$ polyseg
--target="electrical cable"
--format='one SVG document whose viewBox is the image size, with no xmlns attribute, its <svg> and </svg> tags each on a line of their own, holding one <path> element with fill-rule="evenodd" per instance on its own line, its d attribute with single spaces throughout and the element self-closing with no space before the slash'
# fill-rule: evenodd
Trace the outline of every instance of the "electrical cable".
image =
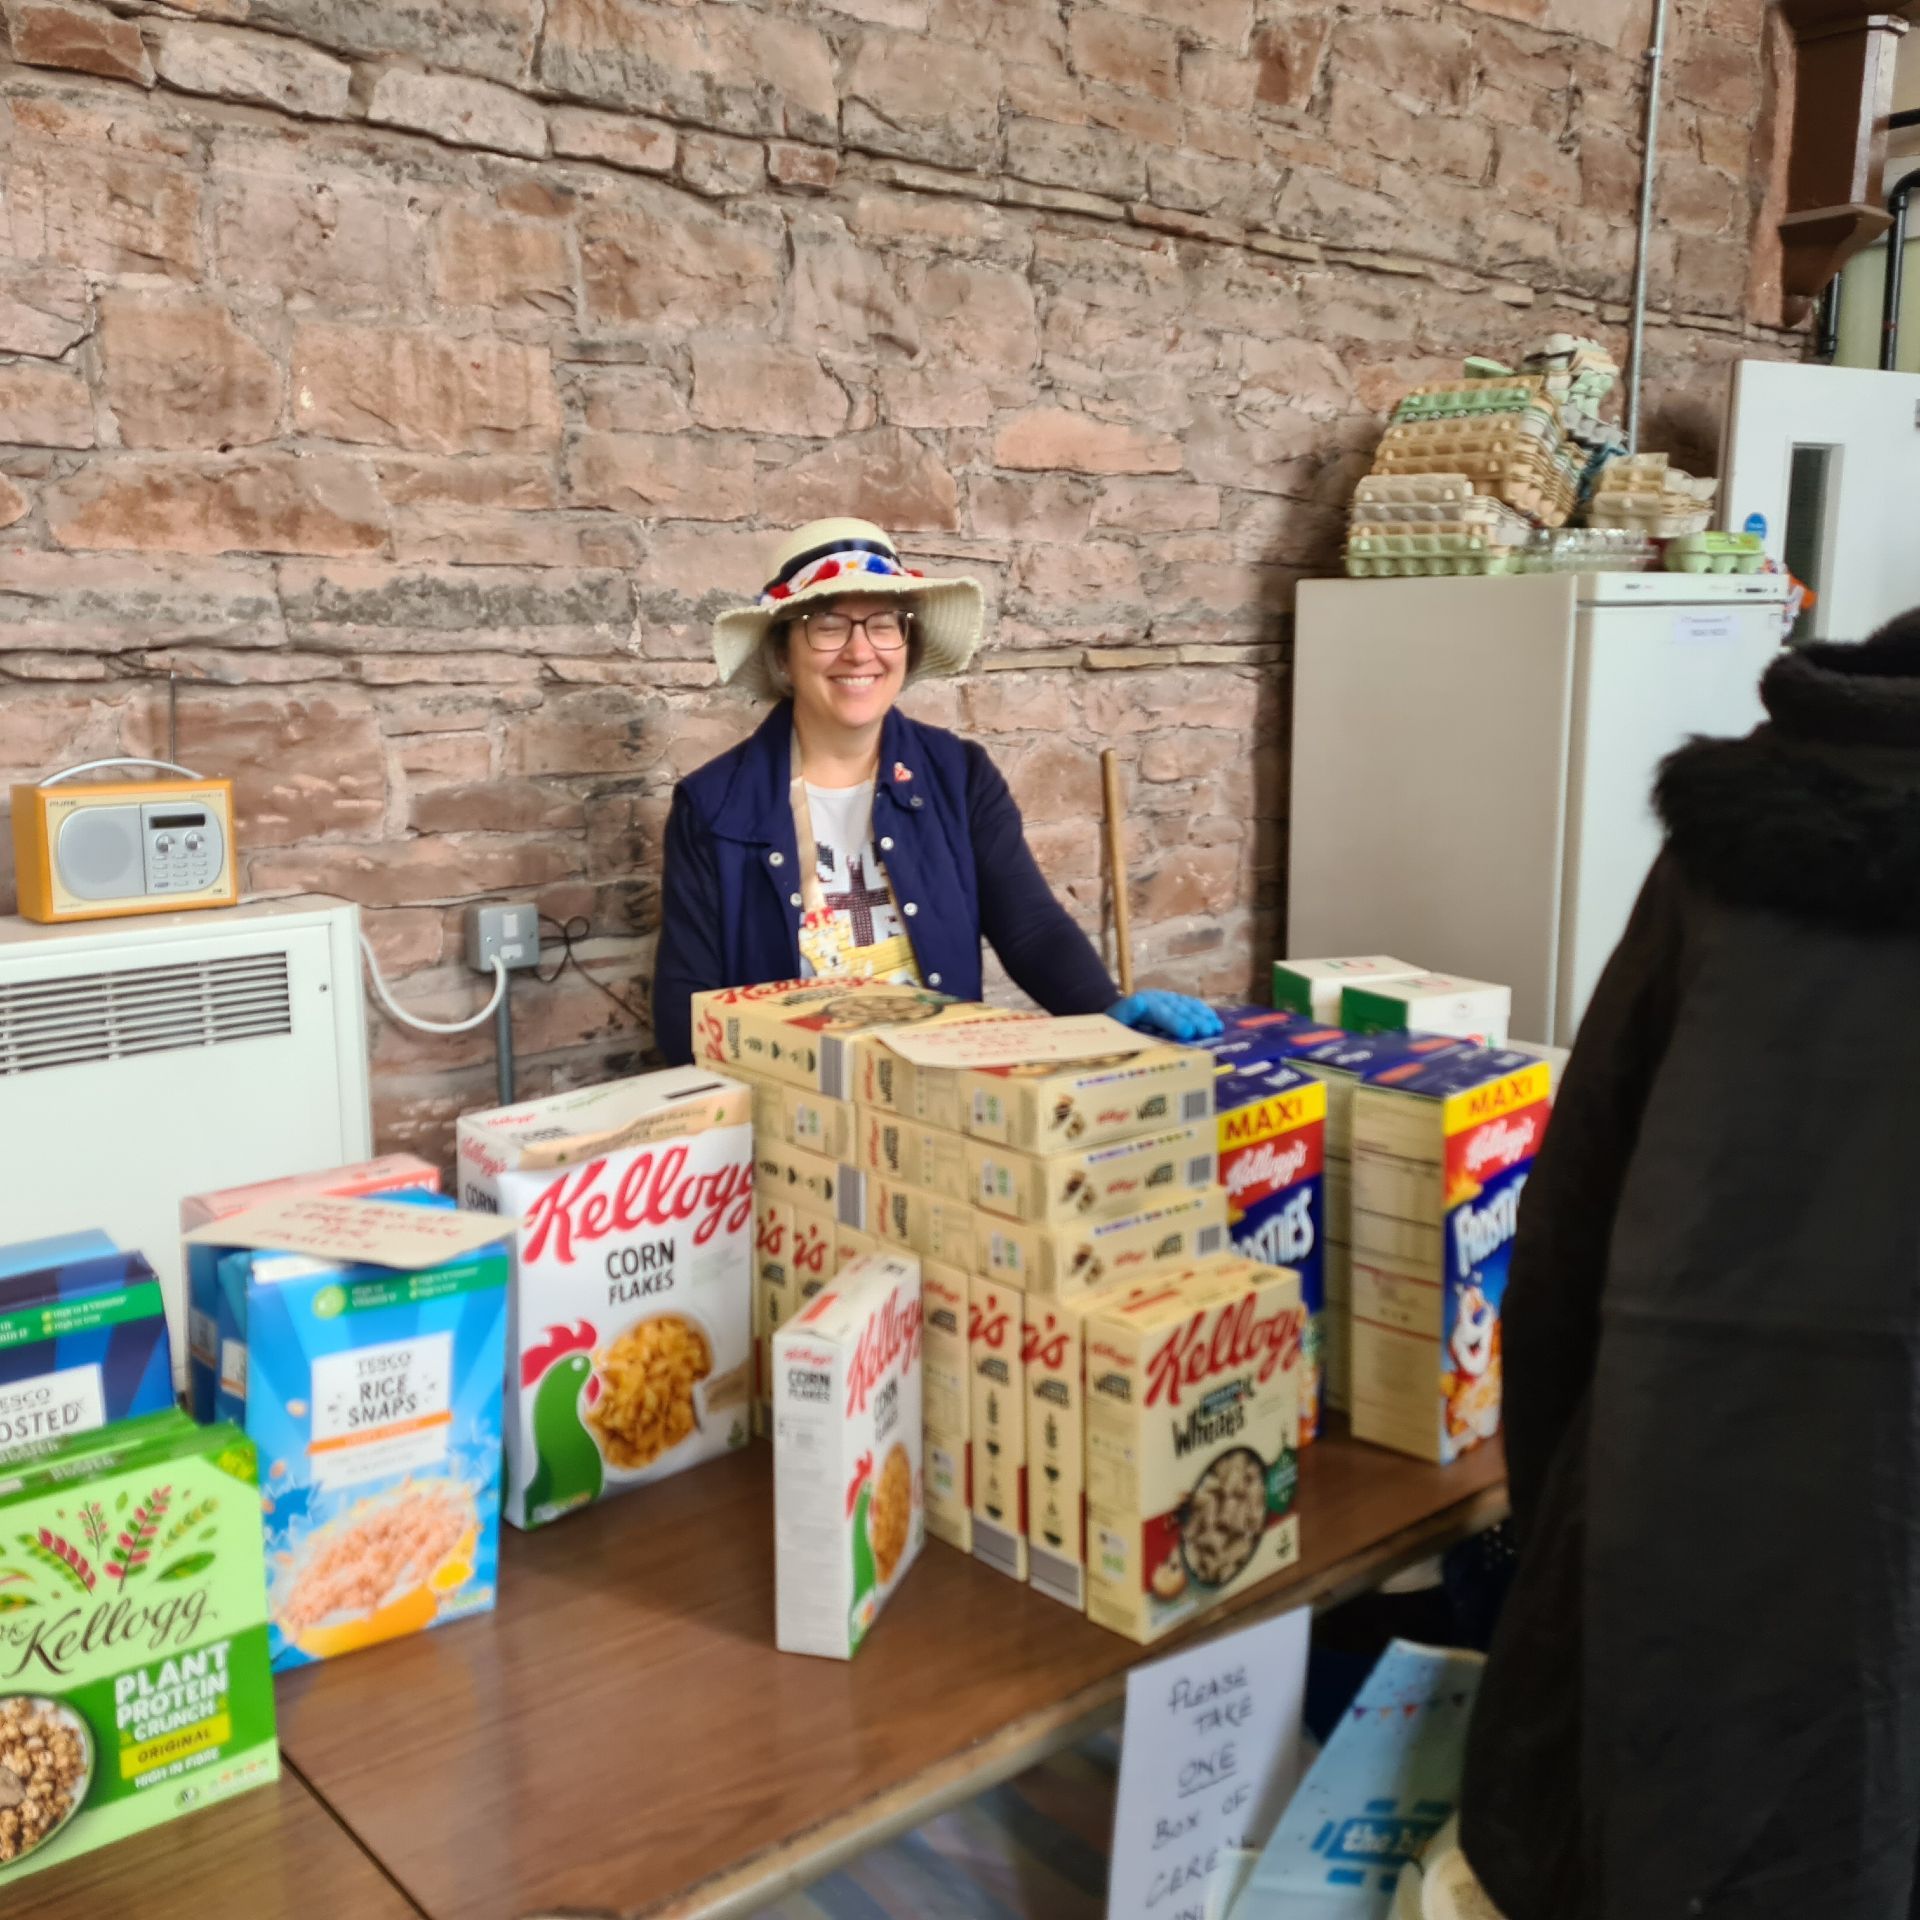
<svg viewBox="0 0 1920 1920">
<path fill-rule="evenodd" d="M 649 1022 L 631 1003 L 608 987 L 591 973 L 574 951 L 574 941 L 586 938 L 591 933 L 591 923 L 586 916 L 574 916 L 565 922 L 543 912 L 539 917 L 541 921 L 558 929 L 563 949 L 563 957 L 550 975 L 536 974 L 543 984 L 551 984 L 570 966 L 639 1025 L 646 1026 Z"/>
<path fill-rule="evenodd" d="M 493 1018 L 508 993 L 509 974 L 505 964 L 497 954 L 491 962 L 496 978 L 493 994 L 479 1012 L 463 1020 L 447 1023 L 429 1021 L 407 1012 L 396 1003 L 382 974 L 371 942 L 364 932 L 360 935 L 361 948 L 379 999 L 389 1014 L 408 1027 L 432 1035 L 455 1035 L 475 1029 Z"/>
</svg>

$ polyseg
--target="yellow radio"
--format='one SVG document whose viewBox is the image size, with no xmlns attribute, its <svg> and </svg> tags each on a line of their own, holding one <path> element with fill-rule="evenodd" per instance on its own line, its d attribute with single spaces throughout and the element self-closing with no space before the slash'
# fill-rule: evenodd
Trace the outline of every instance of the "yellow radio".
<svg viewBox="0 0 1920 1920">
<path fill-rule="evenodd" d="M 114 759 L 84 763 L 36 783 L 12 787 L 12 824 L 20 916 L 44 924 L 230 904 L 237 900 L 231 781 L 203 778 L 168 761 Z M 179 777 L 63 784 L 78 776 L 110 768 L 159 768 Z"/>
</svg>

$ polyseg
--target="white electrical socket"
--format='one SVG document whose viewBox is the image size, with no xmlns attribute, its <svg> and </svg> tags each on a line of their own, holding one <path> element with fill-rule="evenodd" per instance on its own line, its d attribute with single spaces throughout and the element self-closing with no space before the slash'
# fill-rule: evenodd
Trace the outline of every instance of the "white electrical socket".
<svg viewBox="0 0 1920 1920">
<path fill-rule="evenodd" d="M 509 970 L 537 967 L 540 951 L 538 910 L 533 904 L 478 904 L 467 908 L 465 927 L 466 963 L 477 972 L 491 974 L 496 956 Z"/>
</svg>

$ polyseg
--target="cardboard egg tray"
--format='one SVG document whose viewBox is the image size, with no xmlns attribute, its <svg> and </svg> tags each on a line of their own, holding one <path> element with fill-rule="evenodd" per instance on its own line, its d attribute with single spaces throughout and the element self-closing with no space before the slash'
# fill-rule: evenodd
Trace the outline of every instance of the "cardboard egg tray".
<svg viewBox="0 0 1920 1920">
<path fill-rule="evenodd" d="M 1474 497 L 1476 490 L 1470 477 L 1457 471 L 1424 472 L 1417 474 L 1372 474 L 1362 477 L 1356 485 L 1353 501 L 1357 504 L 1408 504 L 1439 505 L 1465 502 Z"/>
<path fill-rule="evenodd" d="M 1511 549 L 1488 549 L 1479 553 L 1423 557 L 1348 553 L 1345 563 L 1347 575 L 1354 578 L 1459 575 L 1502 575 L 1518 572 L 1518 553 Z"/>
<path fill-rule="evenodd" d="M 1628 510 L 1608 505 L 1597 496 L 1588 509 L 1589 522 L 1596 527 L 1636 530 L 1650 539 L 1665 540 L 1683 539 L 1706 532 L 1711 516 L 1710 507 L 1682 511 Z"/>
<path fill-rule="evenodd" d="M 1432 525 L 1415 530 L 1355 530 L 1349 537 L 1347 551 L 1350 557 L 1452 557 L 1480 553 L 1517 551 L 1524 542 L 1524 535 L 1519 538 L 1491 536 L 1484 527 L 1457 523 Z"/>
<path fill-rule="evenodd" d="M 1381 440 L 1381 452 L 1443 453 L 1456 448 L 1462 451 L 1495 451 L 1536 447 L 1557 452 L 1562 437 L 1556 421 L 1542 409 L 1486 416 L 1471 420 L 1395 424 L 1387 429 Z"/>
<path fill-rule="evenodd" d="M 1355 501 L 1348 514 L 1351 538 L 1472 533 L 1492 545 L 1524 545 L 1535 532 L 1529 520 L 1490 495 L 1477 494 L 1462 503 L 1393 503 Z"/>
<path fill-rule="evenodd" d="M 1671 539 L 1665 550 L 1664 563 L 1667 571 L 1696 574 L 1757 574 L 1763 570 L 1766 558 L 1763 539 L 1758 535 L 1706 531 Z"/>
<path fill-rule="evenodd" d="M 1538 459 L 1516 459 L 1503 455 L 1467 455 L 1450 461 L 1479 489 L 1538 521 L 1553 526 L 1563 525 L 1575 505 L 1576 487 L 1573 477 L 1554 464 Z M 1413 475 L 1436 468 L 1443 456 L 1402 456 L 1391 461 L 1394 475 Z"/>
</svg>

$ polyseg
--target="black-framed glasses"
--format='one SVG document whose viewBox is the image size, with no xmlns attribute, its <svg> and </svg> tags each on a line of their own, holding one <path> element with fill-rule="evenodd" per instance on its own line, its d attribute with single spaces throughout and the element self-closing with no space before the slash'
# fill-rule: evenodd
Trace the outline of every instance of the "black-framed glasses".
<svg viewBox="0 0 1920 1920">
<path fill-rule="evenodd" d="M 823 654 L 839 652 L 850 642 L 856 630 L 863 633 L 869 645 L 877 652 L 895 652 L 906 644 L 910 622 L 910 614 L 888 608 L 857 619 L 833 612 L 804 615 L 800 623 L 810 650 Z"/>
</svg>

